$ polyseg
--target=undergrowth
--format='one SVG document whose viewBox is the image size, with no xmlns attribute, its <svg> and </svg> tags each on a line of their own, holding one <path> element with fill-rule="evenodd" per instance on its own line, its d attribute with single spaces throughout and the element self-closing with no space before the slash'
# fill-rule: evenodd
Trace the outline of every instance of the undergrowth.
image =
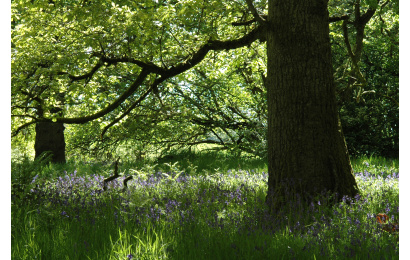
<svg viewBox="0 0 410 260">
<path fill-rule="evenodd" d="M 269 214 L 264 202 L 266 194 L 268 176 L 262 163 L 246 170 L 238 166 L 229 170 L 222 166 L 219 170 L 206 169 L 192 159 L 176 163 L 177 156 L 174 161 L 158 162 L 139 166 L 127 161 L 120 166 L 120 173 L 124 176 L 133 175 L 133 180 L 129 182 L 127 190 L 123 191 L 122 177 L 109 184 L 106 192 L 102 188 L 104 178 L 113 173 L 111 166 L 84 164 L 49 165 L 45 163 L 24 161 L 12 164 L 12 179 L 23 184 L 12 188 L 12 259 L 398 259 L 399 187 L 399 175 L 398 162 L 384 160 L 380 158 L 362 158 L 353 161 L 357 182 L 363 196 L 354 198 L 346 198 L 340 203 L 331 207 L 326 207 L 324 198 L 318 204 L 304 205 L 297 201 L 290 201 L 286 209 L 275 214 Z M 390 217 L 386 223 L 378 222 L 378 213 L 383 213 Z"/>
</svg>

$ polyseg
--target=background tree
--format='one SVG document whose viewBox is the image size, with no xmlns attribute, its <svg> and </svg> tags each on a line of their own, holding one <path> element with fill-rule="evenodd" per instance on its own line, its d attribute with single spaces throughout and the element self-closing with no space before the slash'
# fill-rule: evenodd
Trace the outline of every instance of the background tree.
<svg viewBox="0 0 410 260">
<path fill-rule="evenodd" d="M 251 43 L 256 38 L 258 32 L 248 35 L 242 42 L 236 41 L 225 42 L 209 40 L 209 36 L 216 35 L 217 30 L 226 26 L 225 20 L 233 20 L 238 13 L 237 9 L 244 13 L 243 5 L 235 9 L 222 3 L 194 6 L 188 3 L 184 5 L 163 1 L 158 3 L 150 1 L 139 4 L 124 2 L 122 7 L 109 3 L 104 3 L 100 6 L 93 6 L 93 3 L 80 4 L 75 2 L 63 6 L 43 1 L 37 1 L 26 5 L 30 6 L 28 12 L 21 2 L 15 4 L 16 16 L 27 16 L 25 26 L 33 36 L 29 35 L 21 25 L 14 31 L 15 35 L 14 79 L 15 97 L 22 96 L 21 89 L 26 92 L 22 86 L 33 84 L 29 89 L 43 105 L 45 113 L 44 117 L 35 116 L 35 107 L 30 107 L 31 100 L 16 100 L 13 112 L 13 117 L 25 118 L 24 124 L 16 125 L 15 134 L 25 127 L 38 122 L 45 121 L 70 124 L 74 123 L 79 124 L 86 123 L 98 118 L 102 122 L 110 122 L 107 126 L 102 123 L 102 128 L 111 127 L 122 120 L 146 98 L 151 91 L 157 92 L 152 96 L 162 105 L 161 98 L 158 89 L 160 83 L 194 66 L 212 49 L 230 49 Z M 59 87 L 44 83 L 45 89 L 37 94 L 38 84 L 30 82 L 28 78 L 33 79 L 39 78 L 65 86 L 66 101 L 65 118 L 51 116 L 50 108 L 54 101 L 53 96 Z M 32 58 L 30 64 L 37 73 L 31 74 L 27 73 L 27 55 L 33 51 L 21 39 L 20 33 L 29 36 L 40 52 L 46 51 L 49 46 L 47 40 L 55 38 L 64 39 L 58 42 L 59 48 L 48 61 L 42 61 L 48 57 L 38 54 L 39 63 Z M 236 33 L 249 32 L 251 28 L 239 28 L 235 31 L 225 32 L 223 38 L 229 38 Z M 192 58 L 191 53 L 182 42 L 192 43 L 193 47 L 202 47 Z M 188 19 L 180 19 L 187 13 L 197 15 L 196 20 Z M 129 81 L 133 78 L 127 70 L 140 73 L 136 81 Z M 135 25 L 148 29 L 142 35 L 139 29 L 132 35 Z M 91 19 L 87 14 L 91 11 L 102 11 Z M 30 76 L 19 82 L 17 75 L 25 74 Z M 120 97 L 116 94 L 119 89 L 129 88 Z M 99 111 L 83 117 L 86 105 L 88 111 Z M 138 87 L 147 83 L 145 93 Z M 126 22 L 121 24 L 110 22 L 116 19 Z M 29 113 L 24 114 L 20 109 L 30 108 Z M 129 99 L 140 96 L 132 105 Z M 31 11 L 43 10 L 32 17 Z M 186 61 L 177 66 L 172 65 L 179 61 Z M 103 84 L 111 85 L 110 89 L 104 86 L 98 89 Z M 210 19 L 203 19 L 208 11 Z M 137 35 L 140 40 L 137 44 L 134 39 Z M 50 77 L 44 77 L 44 73 L 49 73 Z M 151 62 L 159 63 L 164 69 Z M 45 30 L 47 41 L 43 40 Z M 175 53 L 171 56 L 170 51 L 174 49 Z M 57 12 L 60 7 L 65 12 Z M 58 32 L 59 37 L 51 35 Z M 81 39 L 73 44 L 74 39 Z M 200 33 L 192 36 L 195 31 Z M 30 51 L 23 52 L 27 47 Z M 178 24 L 174 27 L 175 19 Z M 112 104 L 105 107 L 107 102 Z M 61 30 L 54 30 L 57 26 Z M 128 58 L 131 54 L 135 58 Z M 36 71 L 41 67 L 43 71 Z M 148 21 L 145 16 L 149 16 Z M 34 21 L 44 21 L 39 23 Z M 84 72 L 76 75 L 80 71 Z"/>
<path fill-rule="evenodd" d="M 343 127 L 350 154 L 354 156 L 369 155 L 381 155 L 387 157 L 398 157 L 399 146 L 398 137 L 399 110 L 398 97 L 398 45 L 398 1 L 387 1 L 383 2 L 371 1 L 330 1 L 329 8 L 330 12 L 341 17 L 347 17 L 344 21 L 330 24 L 333 62 L 335 70 L 336 88 L 340 114 Z M 357 64 L 357 72 L 361 73 L 361 77 L 355 76 L 356 72 L 352 60 L 353 54 Z"/>
</svg>

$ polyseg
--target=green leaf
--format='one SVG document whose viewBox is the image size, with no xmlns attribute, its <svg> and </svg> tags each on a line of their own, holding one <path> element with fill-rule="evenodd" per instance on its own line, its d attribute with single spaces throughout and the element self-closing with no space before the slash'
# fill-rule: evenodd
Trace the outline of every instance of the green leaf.
<svg viewBox="0 0 410 260">
<path fill-rule="evenodd" d="M 372 9 L 376 9 L 378 6 L 378 1 L 376 0 L 366 0 L 366 2 L 365 0 L 366 4 L 368 4 Z"/>
</svg>

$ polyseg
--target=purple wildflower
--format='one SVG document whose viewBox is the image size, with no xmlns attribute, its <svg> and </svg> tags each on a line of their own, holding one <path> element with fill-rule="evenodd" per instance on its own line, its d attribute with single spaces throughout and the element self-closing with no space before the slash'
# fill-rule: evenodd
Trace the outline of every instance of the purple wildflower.
<svg viewBox="0 0 410 260">
<path fill-rule="evenodd" d="M 38 177 L 38 173 L 33 179 L 31 183 L 34 183 Z"/>
<path fill-rule="evenodd" d="M 390 211 L 390 205 L 388 202 L 387 205 L 385 209 L 387 215 Z"/>
</svg>

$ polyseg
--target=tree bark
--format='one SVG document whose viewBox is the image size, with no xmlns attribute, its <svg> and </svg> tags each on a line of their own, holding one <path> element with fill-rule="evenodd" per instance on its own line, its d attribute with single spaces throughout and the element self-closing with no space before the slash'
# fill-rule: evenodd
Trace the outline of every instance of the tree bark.
<svg viewBox="0 0 410 260">
<path fill-rule="evenodd" d="M 37 159 L 42 153 L 47 152 L 51 152 L 52 154 L 51 161 L 55 163 L 66 163 L 65 155 L 65 151 L 64 124 L 62 123 L 42 122 L 38 122 L 35 127 L 36 135 L 34 149 L 35 147 L 35 158 Z"/>
<path fill-rule="evenodd" d="M 290 198 L 283 185 L 291 180 L 293 186 L 292 193 L 297 193 L 309 201 L 314 196 L 323 191 L 328 191 L 352 197 L 359 193 L 352 170 L 346 145 L 338 116 L 331 59 L 331 49 L 329 35 L 327 0 L 319 0 L 304 1 L 296 0 L 269 0 L 269 8 L 267 38 L 268 66 L 267 82 L 268 110 L 268 168 L 269 172 L 268 191 L 266 202 L 272 210 L 280 209 Z"/>
</svg>

